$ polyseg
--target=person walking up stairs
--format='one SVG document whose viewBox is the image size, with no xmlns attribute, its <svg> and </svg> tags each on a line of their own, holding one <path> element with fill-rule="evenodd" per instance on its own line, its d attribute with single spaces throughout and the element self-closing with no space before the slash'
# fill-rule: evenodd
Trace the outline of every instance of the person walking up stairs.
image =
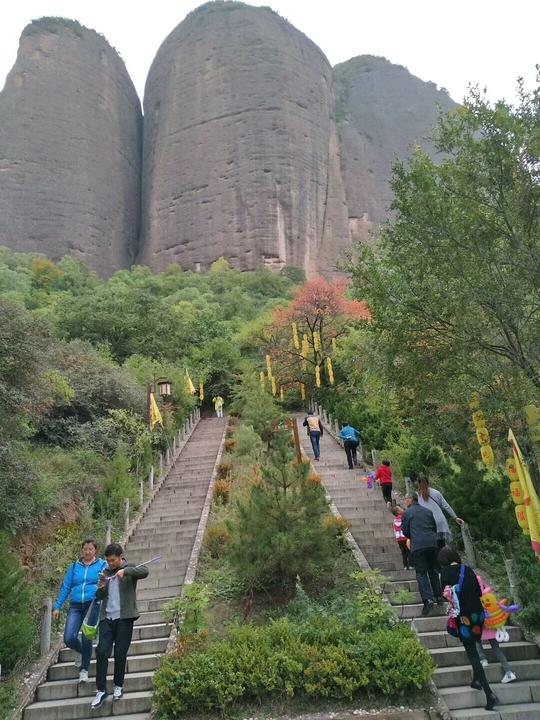
<svg viewBox="0 0 540 720">
<path fill-rule="evenodd" d="M 132 640 L 128 654 L 123 696 L 113 704 L 111 696 L 107 697 L 99 708 L 90 711 L 90 703 L 95 690 L 92 682 L 79 684 L 78 669 L 74 666 L 75 652 L 67 648 L 60 650 L 58 662 L 49 668 L 46 680 L 38 687 L 34 701 L 25 708 L 23 720 L 76 720 L 123 715 L 126 720 L 142 720 L 150 717 L 152 696 L 152 677 L 161 656 L 166 650 L 170 633 L 170 626 L 164 622 L 160 611 L 164 604 L 180 594 L 209 484 L 225 429 L 225 419 L 209 418 L 201 420 L 193 432 L 143 518 L 132 535 L 126 548 L 130 563 L 137 565 L 156 555 L 163 556 L 137 590 L 137 605 L 140 616 L 134 623 Z M 96 661 L 90 663 L 90 680 L 95 679 Z M 115 680 L 108 676 L 107 683 L 112 686 Z"/>
<path fill-rule="evenodd" d="M 471 688 L 472 674 L 465 652 L 459 640 L 449 635 L 446 630 L 447 617 L 445 605 L 435 605 L 427 617 L 422 616 L 423 605 L 414 579 L 409 571 L 404 570 L 400 551 L 394 537 L 390 513 L 386 510 L 384 501 L 378 493 L 366 493 L 355 474 L 343 467 L 343 450 L 327 433 L 324 456 L 316 468 L 328 493 L 340 512 L 350 523 L 350 530 L 371 567 L 380 570 L 387 579 L 385 590 L 390 602 L 399 603 L 392 596 L 400 590 L 409 590 L 410 600 L 402 606 L 400 616 L 411 622 L 421 642 L 428 650 L 436 665 L 433 679 L 440 695 L 449 707 L 451 716 L 456 720 L 479 720 L 486 717 L 492 720 L 540 720 L 540 653 L 536 643 L 526 641 L 519 627 L 508 626 L 510 641 L 503 644 L 504 652 L 518 678 L 516 682 L 502 684 L 499 664 L 491 648 L 485 649 L 489 663 L 485 670 L 487 678 L 500 703 L 495 712 L 485 711 L 483 693 Z M 300 441 L 306 455 L 311 448 L 309 438 L 300 432 Z"/>
</svg>

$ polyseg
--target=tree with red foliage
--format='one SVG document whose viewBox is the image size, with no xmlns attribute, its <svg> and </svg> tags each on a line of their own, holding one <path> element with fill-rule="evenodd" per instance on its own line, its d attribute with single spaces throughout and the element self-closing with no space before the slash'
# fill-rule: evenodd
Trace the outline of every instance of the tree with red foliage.
<svg viewBox="0 0 540 720">
<path fill-rule="evenodd" d="M 343 280 L 328 281 L 319 277 L 305 283 L 299 288 L 290 304 L 285 308 L 275 309 L 272 324 L 266 328 L 264 342 L 265 350 L 271 357 L 279 383 L 283 388 L 293 384 L 302 383 L 311 388 L 315 383 L 315 367 L 319 368 L 322 383 L 324 377 L 328 382 L 327 359 L 332 357 L 335 340 L 346 333 L 351 324 L 360 321 L 369 321 L 370 315 L 366 305 L 356 300 L 351 300 L 346 297 L 347 282 Z M 299 347 L 295 347 L 292 327 L 296 323 Z M 302 342 L 304 338 L 307 343 L 308 352 L 304 354 L 302 350 Z"/>
</svg>

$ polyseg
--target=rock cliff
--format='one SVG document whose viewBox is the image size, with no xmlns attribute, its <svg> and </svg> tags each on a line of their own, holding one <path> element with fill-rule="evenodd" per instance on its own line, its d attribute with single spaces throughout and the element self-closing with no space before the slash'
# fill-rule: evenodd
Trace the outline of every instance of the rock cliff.
<svg viewBox="0 0 540 720">
<path fill-rule="evenodd" d="M 351 242 L 367 239 L 370 230 L 387 217 L 391 196 L 389 183 L 392 164 L 396 158 L 405 159 L 410 155 L 411 146 L 417 142 L 431 155 L 435 151 L 429 139 L 438 115 L 438 105 L 446 112 L 457 106 L 445 91 L 440 90 L 432 83 L 420 80 L 403 67 L 391 63 L 384 58 L 366 55 L 354 58 L 334 68 L 336 104 L 336 116 L 340 137 L 341 168 L 346 191 L 346 199 L 349 217 L 349 234 Z"/>
<path fill-rule="evenodd" d="M 314 43 L 269 8 L 257 8 L 233 2 L 207 3 L 192 13 L 167 37 L 157 54 L 147 79 L 144 103 L 143 200 L 141 260 L 158 270 L 175 261 L 187 269 L 204 268 L 221 255 L 243 270 L 263 266 L 278 269 L 287 263 L 303 267 L 309 275 L 319 269 L 327 270 L 348 241 L 347 215 L 344 190 L 340 175 L 337 136 L 332 118 L 334 105 L 332 71 L 325 56 Z"/>
<path fill-rule="evenodd" d="M 75 22 L 58 18 L 43 18 L 26 27 L 22 34 L 17 59 L 0 94 L 0 244 L 22 251 L 39 251 L 56 260 L 67 254 L 86 263 L 101 274 L 106 275 L 129 265 L 135 251 L 139 230 L 140 205 L 141 110 L 137 94 L 120 57 L 103 37 Z"/>
</svg>

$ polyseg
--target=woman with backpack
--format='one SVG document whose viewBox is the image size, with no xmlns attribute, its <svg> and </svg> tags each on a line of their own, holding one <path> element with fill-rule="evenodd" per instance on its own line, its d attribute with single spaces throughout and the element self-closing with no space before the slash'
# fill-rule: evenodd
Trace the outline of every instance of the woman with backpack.
<svg viewBox="0 0 540 720">
<path fill-rule="evenodd" d="M 73 649 L 78 655 L 75 664 L 79 669 L 79 682 L 88 682 L 88 673 L 92 650 L 92 641 L 83 635 L 79 641 L 79 633 L 84 620 L 96 593 L 100 573 L 106 566 L 105 560 L 97 558 L 97 542 L 92 538 L 87 538 L 82 544 L 80 558 L 71 564 L 65 573 L 61 587 L 53 607 L 52 617 L 56 619 L 65 601 L 69 598 L 70 602 L 64 632 L 64 641 L 67 647 Z M 87 623 L 94 626 L 97 622 L 99 611 L 99 603 L 94 603 L 91 613 L 92 617 L 88 618 Z"/>
<path fill-rule="evenodd" d="M 471 687 L 478 690 L 483 689 L 486 696 L 485 710 L 493 710 L 499 701 L 488 682 L 478 653 L 477 644 L 481 639 L 484 625 L 484 611 L 481 600 L 482 591 L 476 575 L 473 570 L 462 562 L 458 552 L 448 547 L 443 547 L 438 553 L 438 561 L 441 566 L 441 585 L 444 589 L 443 594 L 450 604 L 447 631 L 453 636 L 459 638 L 465 650 L 473 671 Z"/>
<path fill-rule="evenodd" d="M 451 539 L 452 535 L 447 520 L 445 516 L 445 512 L 461 526 L 465 522 L 459 518 L 453 509 L 445 499 L 441 492 L 435 489 L 430 487 L 428 477 L 423 473 L 418 473 L 417 482 L 418 501 L 420 505 L 429 509 L 433 514 L 437 526 L 438 544 L 439 549 L 443 548 Z"/>
</svg>

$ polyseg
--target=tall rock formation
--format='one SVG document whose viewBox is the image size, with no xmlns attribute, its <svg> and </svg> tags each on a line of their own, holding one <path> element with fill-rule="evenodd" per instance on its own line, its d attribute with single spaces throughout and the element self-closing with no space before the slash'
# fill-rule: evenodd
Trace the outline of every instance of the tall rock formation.
<svg viewBox="0 0 540 720">
<path fill-rule="evenodd" d="M 331 68 L 319 47 L 269 8 L 257 8 L 230 1 L 205 4 L 189 15 L 166 39 L 156 55 L 147 80 L 144 103 L 144 130 L 141 259 L 157 271 L 174 261 L 188 269 L 205 268 L 222 255 L 241 270 L 265 266 L 278 269 L 286 264 L 300 266 L 310 275 L 320 269 L 329 271 L 336 256 L 348 242 L 347 214 L 339 164 L 337 133 L 332 119 L 334 103 Z"/>
<path fill-rule="evenodd" d="M 334 68 L 336 103 L 336 117 L 339 129 L 341 148 L 341 164 L 349 216 L 349 234 L 352 242 L 367 239 L 370 230 L 386 218 L 391 200 L 390 180 L 392 163 L 396 158 L 405 159 L 409 156 L 413 144 L 418 143 L 431 155 L 435 151 L 429 139 L 438 114 L 438 105 L 446 112 L 457 106 L 446 92 L 437 89 L 436 85 L 420 80 L 403 67 L 391 63 L 384 58 L 366 55 L 354 58 Z"/>
<path fill-rule="evenodd" d="M 22 33 L 17 59 L 0 94 L 0 244 L 22 251 L 39 251 L 56 260 L 66 254 L 81 260 L 104 276 L 129 265 L 138 239 L 140 211 L 141 109 L 137 94 L 120 57 L 103 37 L 73 21 L 57 18 L 44 18 L 29 24 Z"/>
</svg>

